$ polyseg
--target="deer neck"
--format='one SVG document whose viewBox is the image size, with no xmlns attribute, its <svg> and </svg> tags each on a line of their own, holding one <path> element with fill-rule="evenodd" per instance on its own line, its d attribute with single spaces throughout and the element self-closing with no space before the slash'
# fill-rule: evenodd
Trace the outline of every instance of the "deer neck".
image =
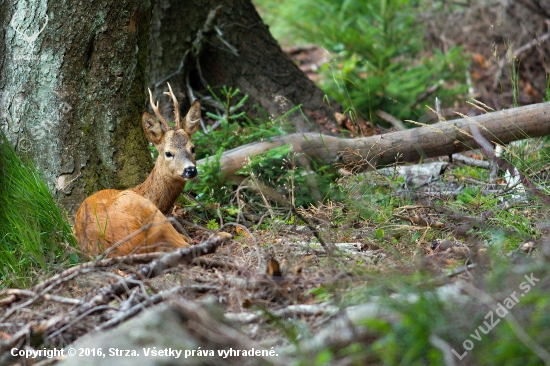
<svg viewBox="0 0 550 366">
<path fill-rule="evenodd" d="M 167 214 L 173 206 L 177 198 L 183 191 L 186 182 L 175 181 L 174 179 L 163 177 L 156 173 L 156 166 L 155 166 L 145 181 L 140 185 L 132 189 L 131 190 L 146 198 L 154 204 L 163 214 Z"/>
</svg>

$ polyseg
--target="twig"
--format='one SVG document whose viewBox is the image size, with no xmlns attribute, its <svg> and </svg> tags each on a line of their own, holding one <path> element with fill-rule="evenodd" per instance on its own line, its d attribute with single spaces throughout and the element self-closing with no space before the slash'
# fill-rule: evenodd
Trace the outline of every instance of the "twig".
<svg viewBox="0 0 550 366">
<path fill-rule="evenodd" d="M 546 204 L 550 204 L 550 197 L 547 195 L 539 188 L 527 178 L 524 174 L 520 172 L 511 164 L 505 160 L 501 158 L 496 156 L 493 150 L 490 142 L 484 137 L 480 133 L 479 129 L 475 123 L 470 123 L 470 131 L 473 137 L 477 143 L 481 148 L 486 155 L 498 164 L 498 166 L 504 170 L 506 170 L 512 175 L 519 174 L 521 183 L 525 186 L 534 194 L 543 200 Z"/>
<path fill-rule="evenodd" d="M 119 257 L 115 257 L 88 262 L 70 268 L 34 286 L 32 290 L 39 293 L 49 290 L 57 285 L 66 282 L 83 273 L 88 272 L 91 270 L 109 267 L 119 264 L 134 265 L 132 264 L 148 263 L 166 254 L 163 252 L 156 252 L 152 253 L 135 254 Z"/>
<path fill-rule="evenodd" d="M 453 277 L 460 274 L 464 272 L 467 272 L 471 269 L 476 267 L 477 265 L 478 264 L 472 263 L 467 265 L 466 265 L 453 269 L 451 272 L 447 274 L 447 277 Z"/>
<path fill-rule="evenodd" d="M 154 84 L 155 88 L 156 88 L 163 84 L 174 76 L 175 76 L 181 73 L 184 67 L 185 63 L 185 59 L 186 59 L 189 52 L 189 50 L 186 50 L 180 62 L 180 64 L 177 70 L 162 79 L 156 83 Z"/>
<path fill-rule="evenodd" d="M 255 248 L 257 249 L 258 257 L 258 268 L 262 267 L 263 263 L 262 264 L 262 259 L 263 257 L 261 251 L 261 247 L 259 246 L 257 241 L 255 237 L 249 229 L 245 226 L 241 224 L 235 223 L 226 223 L 224 226 L 220 227 L 219 231 L 220 230 L 227 226 L 234 226 L 239 228 L 246 232 L 252 240 Z"/>
<path fill-rule="evenodd" d="M 317 316 L 321 315 L 330 316 L 334 316 L 339 312 L 339 308 L 335 306 L 327 304 L 303 304 L 299 305 L 290 305 L 281 309 L 269 312 L 270 317 L 286 318 L 288 317 L 309 316 Z M 265 320 L 265 315 L 266 311 L 259 311 L 252 313 L 247 312 L 237 313 L 225 313 L 225 318 L 231 321 L 241 324 L 245 324 L 256 323 Z"/>
<path fill-rule="evenodd" d="M 0 355 L 4 355 L 9 354 L 10 350 L 16 347 L 26 338 L 27 338 L 31 331 L 31 328 L 36 324 L 29 322 L 13 335 L 11 337 L 8 341 L 0 342 Z"/>
<path fill-rule="evenodd" d="M 182 293 L 187 290 L 193 290 L 197 292 L 206 292 L 212 290 L 218 289 L 218 287 L 209 285 L 187 285 L 183 286 L 178 286 L 150 297 L 145 304 L 143 301 L 130 308 L 120 312 L 108 321 L 101 324 L 94 330 L 98 331 L 111 328 L 136 315 L 146 308 L 159 303 L 168 299 L 179 293 Z"/>
<path fill-rule="evenodd" d="M 56 331 L 52 333 L 48 336 L 49 340 L 60 334 L 65 330 L 82 319 L 86 316 L 92 313 L 109 309 L 117 310 L 114 306 L 104 305 L 100 305 L 89 309 L 75 318 L 73 319 L 69 322 Z M 50 324 L 48 325 L 53 325 L 52 322 L 46 322 Z M 56 321 L 55 324 L 59 324 Z"/>
<path fill-rule="evenodd" d="M 232 263 L 231 263 L 224 261 L 215 260 L 208 258 L 200 257 L 200 258 L 193 259 L 192 264 L 199 266 L 200 266 L 206 269 L 213 268 L 223 268 L 231 270 L 235 270 L 238 268 Z"/>
<path fill-rule="evenodd" d="M 548 32 L 540 37 L 533 40 L 511 52 L 510 53 L 510 60 L 514 59 L 524 52 L 541 43 L 544 42 L 550 38 L 550 29 Z M 498 69 L 493 83 L 493 89 L 496 89 L 501 76 L 505 65 L 508 58 L 506 57 L 499 61 L 498 65 Z"/>
<path fill-rule="evenodd" d="M 469 166 L 476 167 L 484 168 L 485 169 L 489 169 L 491 165 L 490 162 L 483 160 L 475 159 L 462 154 L 457 153 L 452 155 L 452 157 L 453 161 L 457 161 Z"/>
<path fill-rule="evenodd" d="M 456 366 L 456 361 L 455 363 L 454 357 L 452 353 L 452 348 L 449 343 L 444 340 L 435 334 L 430 334 L 429 341 L 431 345 L 440 350 L 443 354 L 444 358 L 445 366 Z"/>
<path fill-rule="evenodd" d="M 327 255 L 331 256 L 332 255 L 334 251 L 334 247 L 332 245 L 328 245 L 322 238 L 319 233 L 318 229 L 309 222 L 303 215 L 299 213 L 295 207 L 296 206 L 292 206 L 291 208 L 294 215 L 298 217 L 301 221 L 303 221 L 317 239 L 327 254 Z"/>
<path fill-rule="evenodd" d="M 152 278 L 161 274 L 168 269 L 184 263 L 189 263 L 199 256 L 215 252 L 216 248 L 231 239 L 231 235 L 227 233 L 219 233 L 219 234 L 200 244 L 186 248 L 182 248 L 170 253 L 165 254 L 156 259 L 151 263 L 140 268 L 137 272 L 114 284 L 103 288 L 90 300 L 74 309 L 54 325 L 62 324 L 68 324 L 97 307 L 107 303 L 114 297 L 126 292 L 140 283 L 140 278 Z M 48 323 L 43 324 L 45 332 L 55 324 Z M 54 333 L 58 335 L 59 331 Z"/>
<path fill-rule="evenodd" d="M 385 121 L 389 123 L 398 130 L 402 131 L 407 129 L 403 122 L 401 120 L 394 116 L 386 112 L 381 110 L 377 110 L 375 115 L 377 115 Z"/>
<path fill-rule="evenodd" d="M 9 289 L 5 292 L 9 295 L 16 297 L 32 297 L 37 299 L 41 298 L 47 301 L 50 301 L 62 303 L 74 305 L 79 305 L 83 302 L 80 300 L 59 296 L 47 294 L 40 294 L 29 290 L 13 289 Z"/>
</svg>

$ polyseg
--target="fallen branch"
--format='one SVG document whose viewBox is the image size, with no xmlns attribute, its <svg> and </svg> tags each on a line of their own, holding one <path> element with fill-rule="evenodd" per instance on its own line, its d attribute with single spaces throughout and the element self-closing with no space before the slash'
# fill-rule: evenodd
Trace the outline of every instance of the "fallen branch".
<svg viewBox="0 0 550 366">
<path fill-rule="evenodd" d="M 518 174 L 520 179 L 520 182 L 526 187 L 535 195 L 542 199 L 546 204 L 550 204 L 550 197 L 533 183 L 525 175 L 520 172 L 511 164 L 507 161 L 497 156 L 493 150 L 491 145 L 489 141 L 481 134 L 477 126 L 473 125 L 471 128 L 472 134 L 479 145 L 485 154 L 497 164 L 500 168 L 509 172 L 511 176 Z"/>
<path fill-rule="evenodd" d="M 140 302 L 128 309 L 121 311 L 110 319 L 110 320 L 103 323 L 95 329 L 97 331 L 111 328 L 136 315 L 146 308 L 171 298 L 178 293 L 182 293 L 187 290 L 192 289 L 198 290 L 198 292 L 206 292 L 215 288 L 214 286 L 204 285 L 192 285 L 188 286 L 179 286 L 152 296 L 144 302 Z"/>
<path fill-rule="evenodd" d="M 396 129 L 399 131 L 403 131 L 407 129 L 403 122 L 401 120 L 394 116 L 384 111 L 380 110 L 378 110 L 375 114 L 385 121 L 389 123 Z"/>
<path fill-rule="evenodd" d="M 10 303 L 14 301 L 18 298 L 24 297 L 28 297 L 40 299 L 47 301 L 59 302 L 60 303 L 76 305 L 81 305 L 82 301 L 81 300 L 69 298 L 61 296 L 46 294 L 39 294 L 35 292 L 29 290 L 15 289 L 8 289 L 5 294 L 9 295 L 7 299 L 12 299 Z"/>
<path fill-rule="evenodd" d="M 111 267 L 118 264 L 122 264 L 131 265 L 135 264 L 148 263 L 162 256 L 166 255 L 166 253 L 160 252 L 152 252 L 154 253 L 133 254 L 125 256 L 108 258 L 84 263 L 68 269 L 34 286 L 32 290 L 38 293 L 46 292 L 51 288 L 61 283 L 66 282 L 83 273 L 95 269 Z"/>
<path fill-rule="evenodd" d="M 197 257 L 215 252 L 216 248 L 229 240 L 232 235 L 225 233 L 218 233 L 217 235 L 198 245 L 179 249 L 169 253 L 138 255 L 107 259 L 82 265 L 76 269 L 70 269 L 52 278 L 37 285 L 33 291 L 11 290 L 7 293 L 9 300 L 12 297 L 32 296 L 30 299 L 6 312 L 2 319 L 5 320 L 16 311 L 41 298 L 54 301 L 77 305 L 74 309 L 65 314 L 46 319 L 37 324 L 33 324 L 32 328 L 51 337 L 64 331 L 84 317 L 98 311 L 113 307 L 106 304 L 137 286 L 143 286 L 142 279 L 156 277 L 168 269 L 184 263 L 190 263 Z M 78 300 L 71 301 L 60 296 L 47 295 L 46 292 L 56 285 L 65 282 L 81 273 L 97 269 L 101 265 L 112 265 L 118 263 L 128 263 L 132 260 L 139 259 L 150 259 L 155 256 L 159 256 L 154 261 L 140 268 L 134 273 L 111 285 L 102 288 L 89 300 L 85 302 Z M 19 332 L 10 339 L 0 343 L 0 351 L 14 347 L 26 337 L 30 335 L 30 327 L 27 331 Z M 149 298 L 160 302 L 166 294 L 160 296 Z"/>
<path fill-rule="evenodd" d="M 284 308 L 270 312 L 269 315 L 272 317 L 283 318 L 305 316 L 333 316 L 337 314 L 339 310 L 339 308 L 335 306 L 327 304 L 302 304 L 298 305 L 290 305 Z M 256 323 L 268 320 L 264 311 L 257 311 L 252 313 L 248 312 L 234 313 L 225 313 L 224 315 L 226 319 L 239 324 L 247 324 Z"/>
<path fill-rule="evenodd" d="M 392 133 L 354 139 L 337 137 L 312 133 L 299 133 L 276 137 L 260 142 L 248 144 L 223 153 L 220 162 L 223 175 L 227 180 L 235 180 L 235 172 L 244 166 L 251 155 L 255 155 L 286 144 L 291 145 L 294 152 L 303 153 L 310 157 L 330 164 L 339 163 L 355 171 L 367 169 L 369 165 L 376 166 L 391 164 L 398 161 L 415 162 L 422 158 L 450 155 L 467 150 L 479 148 L 470 131 L 470 125 L 474 124 L 479 125 L 482 136 L 493 143 L 506 144 L 511 141 L 550 134 L 550 102 L 500 111 L 473 117 L 467 117 Z M 201 159 L 197 165 L 204 165 L 207 160 Z"/>
<path fill-rule="evenodd" d="M 489 169 L 491 164 L 489 161 L 481 160 L 466 156 L 462 154 L 453 154 L 452 157 L 453 162 L 460 162 L 466 165 L 474 167 L 478 167 L 486 169 Z"/>
<path fill-rule="evenodd" d="M 196 258 L 203 255 L 214 253 L 217 247 L 221 245 L 231 238 L 231 235 L 226 233 L 219 233 L 218 235 L 202 243 L 197 245 L 179 249 L 173 252 L 168 253 L 149 264 L 142 267 L 135 273 L 129 276 L 123 281 L 117 283 L 106 287 L 99 291 L 97 295 L 89 301 L 73 310 L 69 315 L 75 317 L 83 313 L 96 306 L 107 303 L 111 300 L 113 296 L 117 296 L 138 285 L 132 282 L 143 278 L 152 278 L 161 274 L 168 269 L 184 263 L 190 263 Z"/>
</svg>

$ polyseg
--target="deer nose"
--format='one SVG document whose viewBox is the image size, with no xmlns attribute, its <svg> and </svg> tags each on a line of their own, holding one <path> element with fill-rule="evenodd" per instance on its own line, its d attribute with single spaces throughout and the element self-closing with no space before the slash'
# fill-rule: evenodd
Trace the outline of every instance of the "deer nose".
<svg viewBox="0 0 550 366">
<path fill-rule="evenodd" d="M 195 166 L 191 166 L 193 167 L 186 167 L 183 172 L 182 177 L 188 179 L 189 179 L 193 178 L 197 176 L 197 170 Z"/>
</svg>

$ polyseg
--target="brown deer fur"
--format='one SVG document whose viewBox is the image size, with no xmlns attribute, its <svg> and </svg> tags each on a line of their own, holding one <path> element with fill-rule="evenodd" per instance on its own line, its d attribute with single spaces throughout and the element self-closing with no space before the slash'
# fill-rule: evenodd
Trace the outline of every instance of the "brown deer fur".
<svg viewBox="0 0 550 366">
<path fill-rule="evenodd" d="M 110 189 L 100 191 L 89 197 L 83 202 L 76 215 L 74 231 L 82 251 L 90 256 L 106 252 L 107 256 L 118 256 L 133 253 L 145 253 L 189 246 L 187 240 L 176 231 L 165 216 L 185 187 L 186 181 L 196 176 L 195 150 L 190 138 L 198 128 L 200 119 L 200 105 L 196 100 L 184 119 L 180 120 L 177 101 L 169 85 L 171 96 L 174 102 L 176 127 L 172 129 L 159 112 L 158 106 L 153 103 L 152 95 L 150 92 L 150 101 L 160 122 L 152 115 L 146 111 L 142 113 L 142 128 L 148 140 L 154 144 L 159 154 L 155 165 L 147 179 L 140 185 L 132 189 L 122 191 Z"/>
</svg>

